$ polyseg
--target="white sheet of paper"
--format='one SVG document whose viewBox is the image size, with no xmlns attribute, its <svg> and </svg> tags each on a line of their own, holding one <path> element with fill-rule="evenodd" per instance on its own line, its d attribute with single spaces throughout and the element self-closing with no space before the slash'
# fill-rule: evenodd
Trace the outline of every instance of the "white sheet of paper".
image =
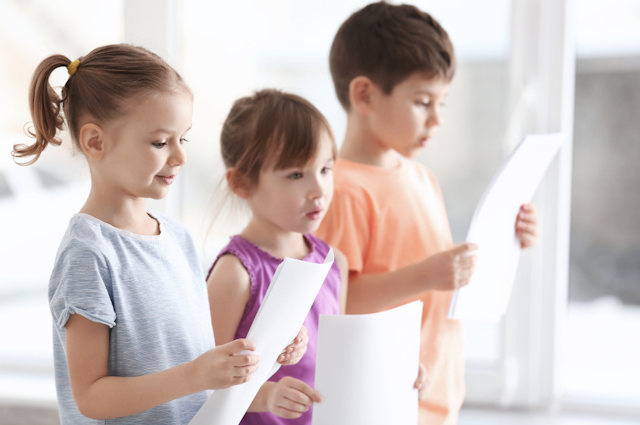
<svg viewBox="0 0 640 425">
<path fill-rule="evenodd" d="M 516 273 L 520 254 L 520 243 L 515 234 L 515 224 L 521 205 L 530 202 L 546 171 L 565 140 L 565 135 L 553 134 L 527 135 L 524 139 L 504 163 L 483 195 L 475 211 L 466 241 L 478 243 L 479 248 L 475 271 L 468 285 L 454 292 L 448 311 L 448 319 L 471 320 L 496 323 L 505 314 Z"/>
<path fill-rule="evenodd" d="M 320 315 L 315 382 L 315 387 L 323 397 L 323 402 L 314 404 L 312 425 L 364 424 L 369 425 L 383 424 L 412 425 L 418 424 L 418 392 L 414 387 L 419 367 L 420 335 L 423 302 L 417 301 L 380 313 L 364 315 Z"/>
<path fill-rule="evenodd" d="M 292 342 L 298 333 L 329 271 L 334 260 L 333 250 L 330 250 L 323 264 L 319 264 L 288 258 L 280 264 L 271 282 L 262 304 L 247 335 L 247 339 L 252 340 L 257 346 L 256 352 L 260 357 L 260 365 L 249 382 L 223 390 L 214 391 L 210 397 L 191 421 L 189 425 L 238 425 L 260 388 L 280 367 L 276 360 L 285 347 Z"/>
</svg>

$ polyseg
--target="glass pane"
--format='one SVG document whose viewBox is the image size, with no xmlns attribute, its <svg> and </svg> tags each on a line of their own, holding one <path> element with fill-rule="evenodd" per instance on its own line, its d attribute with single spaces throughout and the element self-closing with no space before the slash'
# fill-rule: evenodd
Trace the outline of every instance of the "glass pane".
<svg viewBox="0 0 640 425">
<path fill-rule="evenodd" d="M 631 1 L 584 0 L 577 3 L 578 43 L 579 59 L 576 88 L 571 244 L 570 281 L 566 374 L 566 390 L 569 396 L 635 404 L 640 403 L 640 365 L 637 361 L 640 357 L 640 240 L 640 174 L 637 170 L 637 161 L 640 156 L 638 112 L 640 105 L 640 3 Z"/>
<path fill-rule="evenodd" d="M 228 236 L 241 228 L 242 220 L 232 226 L 220 220 L 205 242 L 212 211 L 208 203 L 212 196 L 212 188 L 222 179 L 223 168 L 219 154 L 219 136 L 222 123 L 234 100 L 260 88 L 277 87 L 302 95 L 316 105 L 328 118 L 340 143 L 345 130 L 345 115 L 336 99 L 328 67 L 328 55 L 331 43 L 340 24 L 353 12 L 370 2 L 329 0 L 321 3 L 278 1 L 252 3 L 243 1 L 218 3 L 195 0 L 184 0 L 185 32 L 184 75 L 196 94 L 193 128 L 188 146 L 190 154 L 185 176 L 184 219 L 200 245 L 205 247 L 204 263 L 207 268 L 219 249 L 226 243 Z M 449 32 L 456 48 L 459 65 L 447 104 L 444 126 L 420 160 L 432 168 L 442 185 L 455 242 L 464 241 L 474 209 L 485 187 L 505 157 L 503 139 L 506 125 L 507 65 L 509 25 L 509 0 L 476 1 L 462 0 L 453 2 L 419 1 L 411 3 L 434 15 Z M 471 363 L 492 364 L 499 360 L 501 348 L 501 325 L 471 325 L 468 329 L 468 357 Z"/>
<path fill-rule="evenodd" d="M 0 99 L 0 218 L 0 342 L 0 399 L 56 400 L 53 379 L 51 321 L 47 298 L 47 286 L 58 246 L 72 214 L 80 209 L 88 193 L 88 183 L 84 160 L 80 155 L 72 155 L 68 133 L 62 133 L 62 147 L 49 147 L 35 165 L 24 168 L 14 164 L 10 155 L 14 143 L 33 143 L 24 133 L 24 127 L 30 120 L 28 100 L 29 83 L 33 72 L 41 60 L 52 54 L 60 53 L 74 59 L 101 45 L 121 41 L 123 32 L 123 1 L 73 0 L 58 1 L 36 0 L 28 2 L 0 1 L 0 53 L 4 66 L 0 67 Z M 52 86 L 62 86 L 68 77 L 66 69 L 60 68 L 51 75 Z"/>
</svg>

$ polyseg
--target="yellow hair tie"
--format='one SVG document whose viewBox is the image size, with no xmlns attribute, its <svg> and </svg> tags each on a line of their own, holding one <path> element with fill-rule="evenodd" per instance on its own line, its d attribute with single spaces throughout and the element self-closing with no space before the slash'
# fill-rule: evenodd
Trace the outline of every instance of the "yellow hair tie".
<svg viewBox="0 0 640 425">
<path fill-rule="evenodd" d="M 74 75 L 80 63 L 80 61 L 78 60 L 74 60 L 76 61 L 71 62 L 67 67 L 69 75 L 72 76 Z"/>
</svg>

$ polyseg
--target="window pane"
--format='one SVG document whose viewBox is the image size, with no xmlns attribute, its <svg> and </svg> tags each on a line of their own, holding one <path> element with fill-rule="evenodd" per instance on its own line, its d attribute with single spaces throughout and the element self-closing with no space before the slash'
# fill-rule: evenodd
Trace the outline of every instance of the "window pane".
<svg viewBox="0 0 640 425">
<path fill-rule="evenodd" d="M 640 240 L 640 173 L 636 170 L 640 154 L 640 123 L 637 118 L 640 102 L 640 3 L 632 1 L 583 0 L 577 3 L 578 51 L 579 55 L 576 88 L 570 275 L 566 374 L 567 393 L 571 397 L 604 400 L 638 405 L 640 401 L 640 366 L 638 362 L 640 355 Z"/>
</svg>

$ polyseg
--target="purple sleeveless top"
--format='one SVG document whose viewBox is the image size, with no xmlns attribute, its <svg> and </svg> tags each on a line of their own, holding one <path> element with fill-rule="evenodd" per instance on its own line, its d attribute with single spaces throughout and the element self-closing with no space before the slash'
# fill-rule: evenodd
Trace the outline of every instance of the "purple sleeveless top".
<svg viewBox="0 0 640 425">
<path fill-rule="evenodd" d="M 278 266 L 284 260 L 276 258 L 241 236 L 237 235 L 232 237 L 230 243 L 221 251 L 216 260 L 222 256 L 230 254 L 236 256 L 248 271 L 251 283 L 251 296 L 247 304 L 235 335 L 235 339 L 246 337 L 266 293 L 272 278 Z M 308 332 L 309 339 L 306 353 L 297 365 L 283 366 L 268 380 L 276 382 L 285 376 L 289 376 L 301 380 L 314 387 L 319 318 L 320 314 L 339 314 L 339 300 L 341 284 L 340 272 L 335 260 L 318 294 L 304 323 Z M 269 412 L 247 412 L 241 422 L 242 425 L 266 424 L 273 425 L 310 425 L 312 418 L 312 407 L 299 418 L 295 419 L 286 419 L 278 417 Z M 305 238 L 312 251 L 302 260 L 322 264 L 330 248 L 326 242 L 308 233 Z M 215 265 L 215 261 L 209 273 Z"/>
</svg>

